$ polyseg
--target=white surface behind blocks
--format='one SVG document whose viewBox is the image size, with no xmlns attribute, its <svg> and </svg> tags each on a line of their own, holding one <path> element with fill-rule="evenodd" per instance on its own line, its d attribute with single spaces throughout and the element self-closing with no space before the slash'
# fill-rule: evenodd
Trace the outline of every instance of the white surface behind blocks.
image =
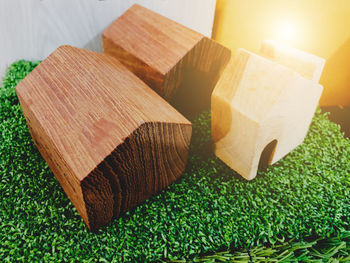
<svg viewBox="0 0 350 263">
<path fill-rule="evenodd" d="M 81 47 L 96 51 L 101 51 L 101 33 L 107 26 L 129 8 L 132 4 L 137 3 L 163 15 L 207 36 L 211 37 L 216 1 L 217 0 L 0 0 L 0 80 L 3 75 L 7 66 L 19 59 L 35 60 L 44 59 L 59 46 L 65 44 Z"/>
</svg>

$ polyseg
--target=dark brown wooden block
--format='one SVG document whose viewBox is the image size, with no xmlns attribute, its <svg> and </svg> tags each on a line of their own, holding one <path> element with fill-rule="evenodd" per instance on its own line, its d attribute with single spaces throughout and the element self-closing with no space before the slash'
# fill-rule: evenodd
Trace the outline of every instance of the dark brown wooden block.
<svg viewBox="0 0 350 263">
<path fill-rule="evenodd" d="M 118 58 L 127 68 L 133 72 L 187 117 L 193 116 L 206 108 L 210 108 L 210 96 L 220 74 L 230 57 L 231 51 L 214 41 L 190 29 L 151 11 L 139 5 L 133 5 L 104 31 L 102 35 L 104 52 Z"/>
<path fill-rule="evenodd" d="M 69 197 L 90 229 L 95 229 L 109 221 L 114 217 L 132 208 L 166 187 L 181 176 L 185 168 L 192 127 L 190 122 L 186 119 L 157 94 L 113 57 L 64 45 L 56 50 L 19 84 L 16 90 L 33 139 L 37 147 Z"/>
</svg>

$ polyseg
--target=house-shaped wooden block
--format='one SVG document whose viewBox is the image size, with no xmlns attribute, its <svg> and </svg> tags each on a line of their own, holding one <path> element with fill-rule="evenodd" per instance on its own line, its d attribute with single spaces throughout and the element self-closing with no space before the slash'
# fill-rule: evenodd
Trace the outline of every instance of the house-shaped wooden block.
<svg viewBox="0 0 350 263">
<path fill-rule="evenodd" d="M 205 109 L 210 107 L 210 96 L 221 72 L 227 63 L 231 54 L 230 50 L 210 39 L 196 32 L 139 5 L 134 5 L 109 26 L 102 34 L 104 52 L 117 58 L 128 68 L 187 117 L 193 117 Z"/>
<path fill-rule="evenodd" d="M 325 59 L 289 46 L 282 44 L 272 40 L 264 40 L 261 46 L 260 54 L 293 70 L 297 72 L 305 78 L 312 80 L 317 83 L 319 82 L 325 63 Z"/>
<path fill-rule="evenodd" d="M 162 98 L 114 58 L 104 54 L 96 53 L 64 45 L 56 50 L 19 84 L 16 90 L 33 139 L 40 152 L 67 194 L 90 229 L 95 229 L 162 190 L 181 176 L 185 168 L 191 134 L 191 123 L 173 108 Z"/>
<path fill-rule="evenodd" d="M 305 78 L 289 68 L 243 49 L 239 49 L 224 71 L 212 94 L 212 134 L 215 145 L 215 153 L 221 160 L 248 180 L 252 179 L 256 176 L 259 165 L 263 164 L 264 160 L 261 160 L 262 153 L 268 152 L 268 157 L 265 164 L 273 164 L 287 154 L 301 143 L 306 135 L 323 88 L 314 81 Z"/>
</svg>

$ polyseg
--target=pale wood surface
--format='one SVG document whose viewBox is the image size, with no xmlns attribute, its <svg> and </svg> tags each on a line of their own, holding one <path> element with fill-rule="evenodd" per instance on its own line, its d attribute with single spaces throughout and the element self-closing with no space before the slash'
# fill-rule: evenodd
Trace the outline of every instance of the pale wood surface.
<svg viewBox="0 0 350 263">
<path fill-rule="evenodd" d="M 212 134 L 215 145 L 215 154 L 228 165 L 248 180 L 253 179 L 256 175 L 259 166 L 260 158 L 266 146 L 273 142 L 278 142 L 271 150 L 268 160 L 269 164 L 273 164 L 283 157 L 300 144 L 304 140 L 319 100 L 323 87 L 311 80 L 306 79 L 293 70 L 243 49 L 239 49 L 226 68 L 216 86 L 212 95 Z"/>
<path fill-rule="evenodd" d="M 191 28 L 209 37 L 211 36 L 216 0 L 106 0 L 104 1 L 94 0 L 0 0 L 0 78 L 1 78 L 7 66 L 16 60 L 21 59 L 36 60 L 45 58 L 59 46 L 66 44 L 90 49 L 96 51 L 101 51 L 101 33 L 109 24 L 119 16 L 133 4 L 138 3 Z"/>
<path fill-rule="evenodd" d="M 102 35 L 104 52 L 118 58 L 125 66 L 139 77 L 186 116 L 194 116 L 204 109 L 210 107 L 210 96 L 220 73 L 229 60 L 231 51 L 203 35 L 139 5 L 133 5 L 104 31 Z"/>
<path fill-rule="evenodd" d="M 325 59 L 322 58 L 297 49 L 271 40 L 264 40 L 261 46 L 260 53 L 264 56 L 285 66 L 288 67 L 297 72 L 306 78 L 314 81 L 318 83 L 321 77 L 325 63 Z"/>
<path fill-rule="evenodd" d="M 191 124 L 163 99 L 115 59 L 107 55 L 63 45 L 45 60 L 19 84 L 16 90 L 34 141 L 55 175 L 90 229 L 94 229 L 108 222 L 112 217 L 128 210 L 161 190 L 180 177 L 185 167 L 191 133 Z"/>
</svg>

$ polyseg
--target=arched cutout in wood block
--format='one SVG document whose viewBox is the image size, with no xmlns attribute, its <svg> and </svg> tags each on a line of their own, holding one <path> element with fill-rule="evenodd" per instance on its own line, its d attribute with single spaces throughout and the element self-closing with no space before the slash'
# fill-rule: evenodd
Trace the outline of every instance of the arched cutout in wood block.
<svg viewBox="0 0 350 263">
<path fill-rule="evenodd" d="M 286 67 L 243 49 L 239 49 L 222 74 L 212 94 L 212 136 L 215 143 L 215 153 L 221 160 L 248 180 L 255 178 L 258 168 L 261 154 L 266 145 L 273 140 L 278 141 L 271 161 L 272 165 L 295 148 L 304 140 L 322 92 L 322 86 L 310 80 L 304 78 L 296 72 Z"/>
<path fill-rule="evenodd" d="M 205 109 L 210 107 L 210 96 L 221 72 L 227 63 L 231 54 L 230 50 L 210 39 L 190 29 L 139 5 L 133 5 L 104 31 L 102 35 L 104 52 L 117 58 L 128 68 L 182 113 L 187 117 L 193 117 Z"/>
<path fill-rule="evenodd" d="M 294 48 L 288 46 L 271 40 L 264 40 L 261 46 L 260 53 L 264 56 L 289 68 L 297 72 L 305 78 L 312 80 L 317 83 L 318 83 L 321 77 L 325 63 L 325 59 Z"/>
<path fill-rule="evenodd" d="M 40 152 L 87 225 L 92 230 L 104 225 L 113 218 L 134 207 L 165 188 L 181 176 L 185 168 L 192 128 L 191 123 L 180 114 L 142 81 L 129 71 L 116 59 L 107 55 L 67 46 L 63 46 L 57 49 L 20 83 L 16 90 L 33 139 Z"/>
<path fill-rule="evenodd" d="M 266 146 L 262 152 L 261 154 L 259 163 L 258 168 L 259 170 L 264 171 L 268 168 L 268 166 L 272 164 L 272 162 L 275 151 L 277 144 L 277 140 L 273 140 L 268 144 Z"/>
</svg>

